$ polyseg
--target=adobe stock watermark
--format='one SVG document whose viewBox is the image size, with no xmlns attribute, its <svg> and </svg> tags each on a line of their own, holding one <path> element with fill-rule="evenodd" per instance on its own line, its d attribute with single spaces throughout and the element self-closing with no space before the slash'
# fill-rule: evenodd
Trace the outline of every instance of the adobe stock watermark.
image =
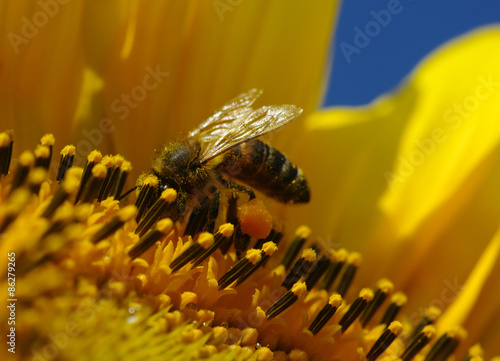
<svg viewBox="0 0 500 361">
<path fill-rule="evenodd" d="M 393 190 L 400 184 L 404 183 L 406 179 L 415 173 L 415 169 L 423 164 L 427 158 L 434 154 L 438 144 L 444 143 L 449 138 L 443 128 L 436 128 L 431 131 L 431 136 L 415 141 L 416 148 L 409 153 L 408 156 L 398 156 L 398 165 L 396 169 L 396 173 L 387 171 L 383 174 L 390 187 Z"/>
<path fill-rule="evenodd" d="M 170 73 L 162 71 L 160 68 L 160 64 L 157 64 L 154 70 L 151 66 L 146 66 L 145 70 L 147 74 L 142 78 L 142 83 L 132 88 L 129 93 L 122 93 L 120 97 L 114 100 L 111 104 L 111 111 L 116 114 L 119 114 L 118 117 L 121 121 L 128 117 L 130 113 L 130 109 L 134 109 L 138 107 L 138 104 L 146 99 L 149 93 L 158 87 Z"/>
<path fill-rule="evenodd" d="M 224 21 L 226 12 L 233 12 L 236 8 L 238 6 L 244 1 L 242 0 L 213 0 L 212 5 L 220 20 L 220 21 Z"/>
<path fill-rule="evenodd" d="M 438 308 L 442 313 L 446 307 L 454 301 L 463 287 L 463 285 L 459 284 L 457 278 L 454 278 L 453 283 L 446 279 L 443 282 L 445 286 L 442 290 L 439 298 L 432 300 L 427 307 L 420 307 L 417 311 L 413 312 L 408 316 L 408 320 L 414 329 L 427 314 L 428 309 L 432 307 Z M 390 357 L 392 356 L 399 359 L 407 345 L 404 343 L 393 343 L 390 348 L 385 351 L 385 355 Z"/>
<path fill-rule="evenodd" d="M 97 294 L 94 302 L 83 302 L 74 310 L 75 320 L 69 321 L 57 332 L 50 332 L 46 334 L 47 343 L 40 347 L 31 349 L 32 361 L 47 361 L 59 359 L 60 354 L 70 343 L 72 339 L 79 336 L 84 332 L 84 328 L 90 325 L 95 319 L 100 312 L 104 312 L 99 301 L 104 301 L 116 299 L 117 290 L 113 288 L 102 288 Z M 136 278 L 132 276 L 129 276 L 125 270 L 119 272 L 113 269 L 112 276 L 115 281 L 126 282 Z"/>
<path fill-rule="evenodd" d="M 394 17 L 402 12 L 404 8 L 399 0 L 389 0 L 386 5 L 386 9 L 376 10 L 371 10 L 370 15 L 372 19 L 367 22 L 363 27 L 357 26 L 353 27 L 354 33 L 352 44 L 344 41 L 339 44 L 341 51 L 348 64 L 352 62 L 352 56 L 355 54 L 360 54 L 363 48 L 364 49 L 371 43 L 372 39 L 380 35 L 383 29 L 389 25 Z"/>
<path fill-rule="evenodd" d="M 479 107 L 482 101 L 489 99 L 492 94 L 500 87 L 500 81 L 495 81 L 492 74 L 490 74 L 486 77 L 482 76 L 477 77 L 478 82 L 473 93 L 466 97 L 460 103 L 454 103 L 453 106 L 446 110 L 443 115 L 443 118 L 446 123 L 450 123 L 452 129 L 455 130 L 461 126 L 463 121 L 469 118 L 473 112 L 475 112 Z"/>
<path fill-rule="evenodd" d="M 72 0 L 39 0 L 37 3 L 40 9 L 32 14 L 30 18 L 23 16 L 21 20 L 23 22 L 19 33 L 9 32 L 7 36 L 14 51 L 18 53 L 21 45 L 26 44 L 38 34 L 39 29 L 47 25 L 50 19 L 54 18 L 60 12 L 60 5 L 67 5 Z"/>
<path fill-rule="evenodd" d="M 451 281 L 447 279 L 443 280 L 444 287 L 441 291 L 441 293 L 438 298 L 433 299 L 426 307 L 421 307 L 416 311 L 409 315 L 408 320 L 412 325 L 416 325 L 426 314 L 428 308 L 433 307 L 437 308 L 443 312 L 456 298 L 459 294 L 463 288 L 463 285 L 458 282 L 458 278 L 456 277 Z"/>
<path fill-rule="evenodd" d="M 170 73 L 162 71 L 158 63 L 154 68 L 150 66 L 145 67 L 146 74 L 143 78 L 140 84 L 136 85 L 127 93 L 122 93 L 119 98 L 114 99 L 110 105 L 111 112 L 118 115 L 119 120 L 125 120 L 130 114 L 131 109 L 137 108 L 140 102 L 144 101 L 147 97 L 149 93 L 155 89 L 168 77 Z M 73 162 L 76 164 L 85 164 L 84 160 L 88 154 L 102 144 L 105 135 L 112 133 L 115 129 L 115 125 L 110 118 L 102 118 L 99 123 L 98 127 L 89 130 L 85 129 L 82 130 L 83 138 L 75 145 L 76 151 Z M 51 165 L 51 169 L 56 175 L 59 165 L 59 161 L 54 160 Z"/>
<path fill-rule="evenodd" d="M 397 164 L 393 172 L 387 171 L 383 174 L 392 191 L 403 183 L 430 157 L 434 154 L 439 144 L 445 143 L 449 138 L 453 131 L 458 129 L 472 114 L 480 108 L 482 102 L 490 98 L 493 93 L 500 87 L 500 81 L 494 81 L 492 73 L 487 76 L 478 76 L 477 83 L 473 93 L 467 96 L 460 101 L 456 102 L 443 113 L 443 118 L 444 124 L 431 130 L 428 136 L 422 139 L 415 141 L 415 148 L 406 156 L 399 156 L 397 160 Z"/>
</svg>

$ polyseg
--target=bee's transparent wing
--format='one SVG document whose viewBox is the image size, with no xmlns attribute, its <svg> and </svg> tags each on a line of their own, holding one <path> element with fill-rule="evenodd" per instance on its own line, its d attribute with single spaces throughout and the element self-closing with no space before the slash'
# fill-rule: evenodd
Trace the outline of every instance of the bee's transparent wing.
<svg viewBox="0 0 500 361">
<path fill-rule="evenodd" d="M 257 89 L 252 89 L 238 96 L 223 106 L 188 135 L 188 136 L 192 137 L 202 133 L 206 137 L 210 137 L 211 133 L 213 138 L 226 133 L 233 123 L 238 120 L 248 116 L 253 110 L 251 107 L 254 102 L 262 93 L 262 91 Z"/>
<path fill-rule="evenodd" d="M 286 124 L 301 114 L 302 109 L 292 105 L 282 105 L 278 106 L 267 106 L 254 110 L 250 108 L 243 108 L 237 113 L 238 115 L 232 122 L 216 123 L 215 128 L 210 126 L 198 129 L 198 136 L 201 141 L 202 147 L 200 158 L 202 162 L 207 161 L 219 155 L 233 147 L 244 142 L 268 133 Z"/>
</svg>

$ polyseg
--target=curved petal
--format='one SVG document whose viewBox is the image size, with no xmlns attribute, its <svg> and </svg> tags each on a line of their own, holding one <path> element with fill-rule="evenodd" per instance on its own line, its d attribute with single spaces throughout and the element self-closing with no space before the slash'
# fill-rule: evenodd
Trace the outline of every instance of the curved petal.
<svg viewBox="0 0 500 361">
<path fill-rule="evenodd" d="M 391 187 L 384 195 L 381 201 L 382 208 L 394 217 L 398 227 L 398 237 L 403 238 L 414 232 L 422 220 L 438 205 L 452 196 L 460 196 L 458 191 L 467 177 L 498 143 L 500 132 L 498 100 L 500 99 L 500 71 L 498 70 L 500 37 L 498 28 L 468 36 L 447 46 L 417 69 L 410 83 L 420 92 L 415 106 L 407 121 L 407 126 L 402 136 L 395 165 L 393 169 Z"/>
<path fill-rule="evenodd" d="M 262 88 L 266 91 L 261 103 L 293 103 L 311 111 L 319 105 L 326 67 L 328 50 L 339 1 L 322 0 L 309 4 L 299 1 L 230 1 L 222 0 L 195 2 L 154 0 L 146 2 L 117 0 L 102 2 L 86 2 L 79 0 L 68 2 L 48 2 L 52 7 L 24 0 L 0 3 L 1 35 L 10 41 L 2 43 L 0 78 L 0 107 L 4 126 L 16 128 L 20 149 L 32 147 L 44 132 L 54 132 L 58 143 L 77 142 L 77 152 L 84 154 L 89 147 L 98 147 L 106 152 L 124 152 L 138 170 L 147 168 L 154 147 L 192 128 L 218 107 L 239 93 L 254 87 Z M 294 133 L 292 124 L 287 134 Z M 145 145 L 139 148 L 131 144 Z"/>
<path fill-rule="evenodd" d="M 483 252 L 467 280 L 461 288 L 457 297 L 438 321 L 437 327 L 443 332 L 457 325 L 462 325 L 467 324 L 467 329 L 469 333 L 469 344 L 482 336 L 481 331 L 487 328 L 495 314 L 500 315 L 500 292 L 498 292 L 497 279 L 500 269 L 500 231 L 498 231 Z M 491 352 L 496 348 L 494 347 L 487 349 Z M 476 312 L 472 311 L 476 308 Z"/>
<path fill-rule="evenodd" d="M 312 191 L 311 213 L 315 219 L 304 218 L 304 208 L 290 219 L 311 225 L 320 237 L 334 245 L 341 245 L 356 250 L 364 250 L 366 262 L 359 276 L 361 285 L 371 280 L 373 268 L 393 279 L 398 287 L 404 287 L 410 294 L 410 307 L 438 303 L 444 307 L 451 301 L 442 301 L 443 292 L 451 292 L 447 284 L 463 283 L 482 250 L 496 231 L 500 217 L 500 204 L 496 200 L 500 178 L 500 75 L 499 28 L 491 27 L 465 36 L 430 55 L 415 71 L 397 93 L 387 98 L 382 98 L 368 106 L 356 109 L 331 109 L 311 116 L 305 124 L 307 132 L 301 143 L 308 146 L 293 158 L 304 168 L 310 180 Z M 460 111 L 466 112 L 460 120 Z"/>
<path fill-rule="evenodd" d="M 116 126 L 113 136 L 116 141 L 116 149 L 129 151 L 126 155 L 139 170 L 147 167 L 154 148 L 160 146 L 166 141 L 192 129 L 219 107 L 238 94 L 255 87 L 264 89 L 264 94 L 258 105 L 278 103 L 292 103 L 310 111 L 319 105 L 327 62 L 327 54 L 338 5 L 338 1 L 320 1 L 312 3 L 297 1 L 217 1 L 206 2 L 156 1 L 140 2 L 129 12 L 130 19 L 115 40 L 115 46 L 109 55 L 107 66 L 103 74 L 106 86 L 104 90 L 103 110 Z M 289 136 L 293 131 L 293 124 L 285 130 Z M 130 144 L 142 144 L 140 149 Z"/>
<path fill-rule="evenodd" d="M 71 122 L 78 99 L 84 65 L 82 49 L 80 45 L 81 27 L 82 1 L 77 1 L 66 4 L 38 2 L 21 0 L 13 2 L 1 2 L 0 7 L 0 36 L 4 39 L 0 46 L 0 107 L 2 116 L 2 127 L 10 127 L 16 129 L 16 149 L 33 148 L 45 132 L 53 132 L 57 138 L 70 139 L 67 135 L 72 133 Z"/>
</svg>

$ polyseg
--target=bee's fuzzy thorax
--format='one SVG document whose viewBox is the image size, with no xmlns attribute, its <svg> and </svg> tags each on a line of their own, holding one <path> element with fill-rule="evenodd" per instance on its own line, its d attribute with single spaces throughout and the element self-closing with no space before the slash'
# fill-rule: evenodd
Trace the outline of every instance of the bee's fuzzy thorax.
<svg viewBox="0 0 500 361">
<path fill-rule="evenodd" d="M 193 139 L 187 139 L 183 141 L 170 142 L 161 149 L 155 157 L 153 161 L 153 171 L 160 181 L 160 187 L 168 186 L 191 194 L 196 189 L 202 188 L 210 177 L 212 172 L 200 162 L 198 157 L 201 147 L 199 142 Z"/>
</svg>

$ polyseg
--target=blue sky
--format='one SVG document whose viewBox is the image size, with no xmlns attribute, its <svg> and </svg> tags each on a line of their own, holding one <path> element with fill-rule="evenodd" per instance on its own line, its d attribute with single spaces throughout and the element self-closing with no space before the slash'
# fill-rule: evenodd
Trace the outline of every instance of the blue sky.
<svg viewBox="0 0 500 361">
<path fill-rule="evenodd" d="M 400 82 L 423 57 L 441 44 L 476 27 L 488 24 L 500 23 L 500 0 L 344 0 L 333 46 L 334 58 L 325 105 L 356 105 L 368 103 L 379 95 L 395 88 Z"/>
</svg>

